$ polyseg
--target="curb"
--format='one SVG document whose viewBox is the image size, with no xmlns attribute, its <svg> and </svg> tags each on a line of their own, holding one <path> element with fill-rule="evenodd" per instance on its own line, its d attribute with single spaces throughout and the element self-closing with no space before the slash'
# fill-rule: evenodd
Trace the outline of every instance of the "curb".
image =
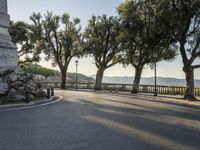
<svg viewBox="0 0 200 150">
<path fill-rule="evenodd" d="M 14 104 L 0 105 L 0 111 L 12 110 L 23 109 L 27 108 L 31 108 L 39 106 L 44 106 L 46 104 L 50 104 L 54 102 L 56 102 L 62 99 L 62 97 L 60 96 L 55 96 L 53 97 L 49 98 L 51 99 L 44 99 L 33 102 L 27 103 Z"/>
</svg>

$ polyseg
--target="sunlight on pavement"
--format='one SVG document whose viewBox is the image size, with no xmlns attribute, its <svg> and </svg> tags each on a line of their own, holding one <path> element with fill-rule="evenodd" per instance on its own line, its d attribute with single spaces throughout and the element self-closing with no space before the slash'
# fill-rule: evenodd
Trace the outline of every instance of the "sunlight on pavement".
<svg viewBox="0 0 200 150">
<path fill-rule="evenodd" d="M 200 121 L 197 121 L 189 119 L 185 119 L 177 117 L 170 116 L 168 115 L 158 114 L 154 115 L 156 114 L 141 113 L 143 112 L 139 113 L 129 113 L 117 110 L 116 112 L 116 110 L 102 109 L 97 109 L 104 112 L 105 112 L 114 114 L 119 115 L 131 117 L 135 117 L 142 118 L 146 120 L 156 121 L 156 122 L 172 125 L 178 125 L 183 126 L 188 128 L 192 128 L 196 130 L 200 131 Z"/>
<path fill-rule="evenodd" d="M 183 145 L 166 138 L 159 135 L 157 135 L 140 130 L 123 124 L 113 121 L 100 117 L 96 116 L 92 116 L 91 115 L 87 116 L 83 116 L 82 118 L 92 122 L 100 124 L 121 133 L 125 134 L 134 138 L 136 138 L 146 143 L 150 143 L 158 145 L 171 150 L 197 150 L 197 149 L 191 146 Z"/>
<path fill-rule="evenodd" d="M 124 102 L 128 104 L 133 105 L 137 104 L 141 106 L 145 106 L 151 108 L 158 108 L 164 110 L 170 110 L 180 112 L 186 112 L 190 113 L 190 111 L 194 111 L 194 109 L 193 108 L 186 110 L 179 109 L 172 103 L 170 104 L 170 100 L 165 100 L 168 98 L 156 97 L 148 97 L 144 95 L 133 95 L 129 96 L 123 95 L 114 95 L 108 94 L 101 97 L 105 99 L 105 100 L 122 103 L 124 103 Z M 175 100 L 177 101 L 184 102 L 183 100 Z M 171 107 L 166 107 L 166 104 L 171 105 L 169 106 Z M 200 112 L 200 110 L 195 110 L 196 112 Z M 181 106 L 182 105 L 178 106 L 181 107 Z"/>
<path fill-rule="evenodd" d="M 64 91 L 56 91 L 58 94 L 62 93 L 66 99 L 67 101 L 76 103 L 77 102 L 81 103 L 88 102 L 92 105 L 93 104 L 97 104 L 110 106 L 114 106 L 124 108 L 131 108 L 139 110 L 145 110 L 153 112 L 158 109 L 164 111 L 171 111 L 192 113 L 193 112 L 200 112 L 200 110 L 195 109 L 195 110 L 192 108 L 187 108 L 187 110 L 184 109 L 180 106 L 176 107 L 176 105 L 163 103 L 164 101 L 157 99 L 153 100 L 151 96 L 151 98 L 143 96 L 130 96 L 116 95 L 105 93 L 104 94 L 100 93 L 87 92 L 79 91 L 65 91 L 65 93 L 62 92 Z M 165 107 L 168 106 L 170 107 Z"/>
</svg>

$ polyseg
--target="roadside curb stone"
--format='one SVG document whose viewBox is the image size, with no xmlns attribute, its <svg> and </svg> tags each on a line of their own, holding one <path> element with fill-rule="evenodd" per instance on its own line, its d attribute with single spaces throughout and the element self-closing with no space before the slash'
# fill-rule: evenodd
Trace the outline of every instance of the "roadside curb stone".
<svg viewBox="0 0 200 150">
<path fill-rule="evenodd" d="M 50 99 L 44 99 L 28 103 L 24 103 L 14 104 L 0 105 L 0 110 L 13 109 L 17 108 L 21 108 L 29 106 L 34 106 L 47 103 L 57 100 L 59 98 L 57 96 L 53 96 L 55 97 L 51 97 Z"/>
</svg>

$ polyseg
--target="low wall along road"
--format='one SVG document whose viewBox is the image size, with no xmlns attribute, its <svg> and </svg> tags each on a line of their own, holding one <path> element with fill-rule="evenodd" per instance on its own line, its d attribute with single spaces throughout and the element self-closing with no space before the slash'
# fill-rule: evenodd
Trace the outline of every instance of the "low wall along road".
<svg viewBox="0 0 200 150">
<path fill-rule="evenodd" d="M 187 87 L 171 86 L 163 86 L 157 85 L 157 93 L 159 94 L 176 95 L 184 95 L 186 88 Z M 102 90 L 122 91 L 126 92 L 130 92 L 132 88 L 132 84 L 117 84 L 103 83 L 102 86 Z M 155 86 L 153 85 L 140 85 L 139 88 L 139 92 L 144 93 L 154 93 L 155 91 Z M 77 83 L 78 89 L 93 89 L 94 85 L 94 83 Z M 48 86 L 56 88 L 60 88 L 60 82 L 42 82 L 43 86 Z M 68 83 L 66 84 L 67 88 L 76 88 L 76 83 Z M 200 88 L 195 88 L 195 92 L 194 90 L 195 96 L 200 96 Z"/>
</svg>

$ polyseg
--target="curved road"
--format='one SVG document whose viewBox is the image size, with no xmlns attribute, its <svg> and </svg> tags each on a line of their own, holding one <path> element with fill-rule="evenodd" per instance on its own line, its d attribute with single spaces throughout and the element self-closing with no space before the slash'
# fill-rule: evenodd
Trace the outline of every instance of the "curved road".
<svg viewBox="0 0 200 150">
<path fill-rule="evenodd" d="M 63 96 L 63 100 L 53 104 L 45 106 L 21 110 L 5 111 L 0 111 L 0 150 L 185 150 L 196 150 L 200 149 L 200 109 L 161 102 L 155 99 L 150 99 L 144 96 L 120 96 L 109 94 L 105 94 L 89 92 L 56 91 L 56 94 Z"/>
</svg>

